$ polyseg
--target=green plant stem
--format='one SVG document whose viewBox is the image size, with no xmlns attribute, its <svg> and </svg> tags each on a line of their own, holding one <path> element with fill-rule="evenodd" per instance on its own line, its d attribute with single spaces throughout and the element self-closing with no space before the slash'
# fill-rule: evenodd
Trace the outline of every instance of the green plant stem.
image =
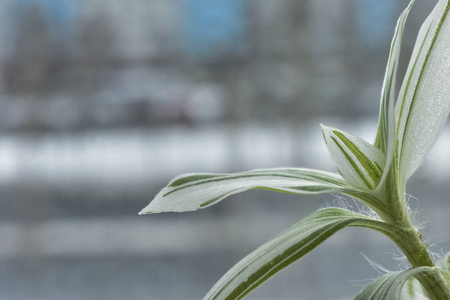
<svg viewBox="0 0 450 300">
<path fill-rule="evenodd" d="M 437 269 L 428 251 L 428 245 L 423 242 L 421 237 L 421 233 L 414 228 L 408 208 L 405 199 L 405 186 L 399 188 L 396 183 L 398 179 L 391 175 L 396 172 L 392 172 L 388 175 L 387 188 L 387 203 L 391 210 L 388 215 L 384 216 L 384 221 L 393 225 L 398 228 L 398 232 L 390 236 L 405 255 L 412 267 L 418 267 L 425 266 L 434 268 L 432 271 L 424 272 L 414 277 L 421 283 L 428 296 L 432 300 L 450 300 L 450 292 L 449 287 L 446 282 L 439 269 Z"/>
<path fill-rule="evenodd" d="M 428 246 L 422 241 L 420 232 L 419 232 L 413 227 L 409 213 L 406 212 L 406 204 L 402 220 L 396 224 L 401 234 L 398 235 L 399 238 L 393 239 L 405 255 L 410 264 L 414 267 L 420 267 L 422 266 L 433 267 L 433 270 L 419 274 L 415 277 L 421 284 L 426 292 L 428 297 L 432 300 L 450 300 L 450 291 L 448 286 L 439 269 L 435 265 L 428 251 Z"/>
<path fill-rule="evenodd" d="M 422 273 L 416 276 L 416 279 L 421 283 L 429 298 L 433 300 L 450 300 L 450 291 L 442 275 L 433 262 L 427 249 L 429 246 L 423 243 L 420 237 L 420 233 L 413 228 L 410 229 L 405 231 L 405 234 L 401 241 L 396 242 L 406 256 L 408 260 L 413 267 L 418 267 L 422 266 L 435 267 L 432 271 Z"/>
</svg>

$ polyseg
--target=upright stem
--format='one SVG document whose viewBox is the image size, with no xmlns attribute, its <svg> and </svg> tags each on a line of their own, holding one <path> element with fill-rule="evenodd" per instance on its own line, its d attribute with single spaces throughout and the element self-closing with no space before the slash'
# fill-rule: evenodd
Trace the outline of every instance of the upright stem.
<svg viewBox="0 0 450 300">
<path fill-rule="evenodd" d="M 413 227 L 405 232 L 405 236 L 399 241 L 395 241 L 398 246 L 399 246 L 406 256 L 408 260 L 413 267 L 418 267 L 422 266 L 435 267 L 433 262 L 427 249 L 428 245 L 424 244 L 420 237 L 420 235 Z M 434 268 L 430 271 L 426 272 L 417 275 L 416 278 L 422 285 L 430 299 L 435 300 L 450 300 L 450 290 L 438 268 Z"/>
<path fill-rule="evenodd" d="M 394 241 L 404 253 L 410 264 L 414 267 L 419 267 L 424 266 L 434 268 L 430 271 L 421 273 L 415 276 L 416 278 L 421 284 L 426 292 L 428 297 L 432 300 L 450 300 L 450 291 L 439 269 L 435 268 L 435 265 L 428 251 L 428 246 L 421 240 L 421 233 L 416 230 L 413 225 L 408 208 L 404 199 L 404 188 L 400 190 L 400 194 L 395 185 L 387 188 L 391 191 L 388 201 L 393 212 L 389 215 L 397 217 L 385 221 L 394 225 L 399 228 L 399 231 L 403 232 L 402 237 Z"/>
</svg>

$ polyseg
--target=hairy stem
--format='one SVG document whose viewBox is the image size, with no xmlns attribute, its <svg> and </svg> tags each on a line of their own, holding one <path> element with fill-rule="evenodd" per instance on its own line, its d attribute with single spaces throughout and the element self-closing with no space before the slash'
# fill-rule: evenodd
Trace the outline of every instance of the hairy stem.
<svg viewBox="0 0 450 300">
<path fill-rule="evenodd" d="M 400 187 L 396 185 L 397 179 L 396 172 L 392 171 L 388 176 L 386 189 L 387 193 L 386 202 L 390 208 L 389 215 L 384 216 L 383 220 L 397 227 L 398 231 L 394 234 L 390 235 L 390 237 L 402 251 L 405 255 L 410 264 L 414 267 L 426 266 L 435 268 L 432 271 L 424 272 L 417 275 L 416 278 L 421 284 L 426 292 L 428 297 L 432 300 L 450 300 L 450 292 L 449 287 L 446 282 L 440 271 L 435 265 L 428 251 L 428 245 L 423 242 L 421 237 L 421 233 L 416 230 L 413 225 L 408 207 L 405 200 L 405 186 Z"/>
<path fill-rule="evenodd" d="M 395 239 L 394 241 L 399 247 L 402 250 L 410 264 L 414 267 L 426 266 L 435 268 L 433 270 L 421 273 L 414 277 L 421 283 L 428 296 L 431 300 L 450 300 L 450 291 L 448 286 L 439 269 L 435 267 L 435 265 L 428 251 L 428 245 L 423 242 L 421 238 L 421 233 L 419 232 L 413 227 L 409 213 L 405 213 L 399 225 L 398 221 L 395 221 L 396 225 L 402 233 L 399 238 Z M 406 204 L 404 205 L 405 211 L 407 211 Z"/>
<path fill-rule="evenodd" d="M 403 241 L 397 243 L 402 250 L 413 267 L 418 267 L 422 266 L 435 267 L 433 262 L 427 249 L 429 246 L 423 243 L 418 232 L 413 229 L 409 229 L 406 238 L 401 240 Z M 450 291 L 441 273 L 438 268 L 435 268 L 431 271 L 422 273 L 416 276 L 416 279 L 421 283 L 429 298 L 433 300 L 450 300 Z"/>
</svg>

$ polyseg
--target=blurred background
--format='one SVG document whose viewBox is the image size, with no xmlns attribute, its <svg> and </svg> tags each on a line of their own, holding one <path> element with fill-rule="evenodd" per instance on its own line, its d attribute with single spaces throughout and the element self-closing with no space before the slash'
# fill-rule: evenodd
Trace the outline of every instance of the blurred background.
<svg viewBox="0 0 450 300">
<path fill-rule="evenodd" d="M 374 141 L 381 87 L 391 39 L 397 18 L 409 1 L 368 0 L 0 0 L 0 299 L 115 299 L 199 300 L 219 278 L 242 257 L 282 230 L 319 208 L 329 205 L 346 205 L 358 211 L 362 206 L 338 195 L 296 196 L 257 190 L 237 195 L 209 209 L 191 213 L 142 216 L 136 215 L 172 177 L 184 172 L 232 172 L 264 167 L 299 166 L 335 171 L 323 142 L 319 123 L 333 126 Z M 380 274 L 363 255 L 393 271 L 404 265 L 392 243 L 379 234 L 353 228 L 338 233 L 299 263 L 280 273 L 251 295 L 247 299 L 350 299 L 367 283 Z M 449 250 L 447 230 L 450 226 L 448 215 L 450 130 L 446 129 L 429 159 L 413 179 L 409 189 L 413 208 L 423 210 L 417 220 L 430 219 L 425 231 L 433 244 L 432 251 Z M 407 23 L 400 73 L 406 68 L 418 28 L 436 1 L 417 1 Z"/>
</svg>

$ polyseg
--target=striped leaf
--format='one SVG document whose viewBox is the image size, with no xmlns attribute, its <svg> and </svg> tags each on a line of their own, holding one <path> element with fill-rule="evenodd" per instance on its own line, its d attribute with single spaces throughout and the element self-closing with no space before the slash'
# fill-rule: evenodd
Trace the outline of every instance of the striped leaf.
<svg viewBox="0 0 450 300">
<path fill-rule="evenodd" d="M 418 267 L 396 272 L 392 272 L 384 275 L 375 280 L 365 287 L 363 289 L 355 298 L 355 300 L 378 300 L 395 299 L 399 299 L 403 288 L 410 277 L 417 275 L 420 273 L 432 270 L 432 268 L 428 267 Z M 413 294 L 411 299 L 415 299 L 417 295 Z"/>
<path fill-rule="evenodd" d="M 408 6 L 403 12 L 398 19 L 392 42 L 384 78 L 382 90 L 380 110 L 378 129 L 374 146 L 380 149 L 385 154 L 386 158 L 383 177 L 387 176 L 387 174 L 393 161 L 395 145 L 395 119 L 394 112 L 395 90 L 397 72 L 401 49 L 404 28 L 407 17 L 415 1 L 412 0 Z M 383 181 L 384 177 L 380 180 Z"/>
<path fill-rule="evenodd" d="M 395 110 L 397 122 L 396 164 L 398 169 L 400 183 L 402 186 L 419 166 L 434 143 L 444 124 L 450 109 L 450 20 L 449 16 L 450 0 L 440 0 L 423 24 L 420 30 L 399 95 Z"/>
<path fill-rule="evenodd" d="M 328 127 L 322 125 L 322 128 L 325 140 L 333 161 L 340 174 L 350 184 L 356 188 L 363 190 L 371 190 L 375 189 L 382 175 L 385 162 L 385 156 L 381 150 L 373 146 L 362 139 L 334 128 Z"/>
<path fill-rule="evenodd" d="M 357 226 L 375 229 L 379 226 L 384 227 L 389 226 L 384 223 L 361 214 L 337 208 L 327 208 L 318 211 L 310 215 L 256 250 L 240 261 L 221 278 L 206 295 L 203 300 L 236 300 L 241 299 L 282 269 L 297 261 L 315 248 L 339 230 L 349 226 Z M 394 231 L 390 227 L 389 231 Z"/>
<path fill-rule="evenodd" d="M 140 212 L 140 214 L 154 213 L 174 211 L 176 212 L 191 211 L 210 206 L 218 202 L 231 195 L 253 189 L 264 189 L 295 194 L 315 194 L 341 192 L 351 190 L 351 187 L 339 176 L 335 174 L 315 170 L 295 168 L 281 168 L 277 169 L 262 169 L 239 173 L 229 174 L 188 174 L 177 177 L 158 193 L 153 201 Z"/>
</svg>

